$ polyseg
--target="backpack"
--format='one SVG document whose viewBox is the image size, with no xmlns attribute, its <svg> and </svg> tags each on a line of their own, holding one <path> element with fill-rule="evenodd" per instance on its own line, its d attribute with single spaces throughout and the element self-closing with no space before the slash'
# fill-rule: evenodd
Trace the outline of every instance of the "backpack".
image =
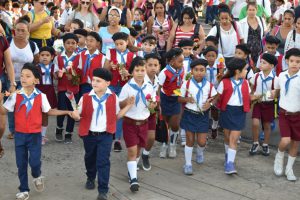
<svg viewBox="0 0 300 200">
<path fill-rule="evenodd" d="M 5 34 L 7 37 L 12 35 L 12 31 L 11 30 L 7 24 L 7 23 L 2 20 L 0 20 L 0 23 L 4 30 Z"/>
<path fill-rule="evenodd" d="M 216 37 L 219 41 L 221 48 L 221 49 L 223 53 L 223 48 L 221 36 L 221 31 L 220 24 L 216 24 L 217 34 L 216 32 Z M 240 36 L 237 29 L 236 23 L 237 22 L 233 21 L 231 22 L 234 29 L 235 30 L 238 43 L 239 45 L 240 43 Z"/>
<path fill-rule="evenodd" d="M 36 49 L 36 43 L 33 41 L 29 40 L 29 43 L 33 56 Z M 9 44 L 10 44 L 13 38 L 12 37 L 8 37 L 7 40 Z"/>
</svg>

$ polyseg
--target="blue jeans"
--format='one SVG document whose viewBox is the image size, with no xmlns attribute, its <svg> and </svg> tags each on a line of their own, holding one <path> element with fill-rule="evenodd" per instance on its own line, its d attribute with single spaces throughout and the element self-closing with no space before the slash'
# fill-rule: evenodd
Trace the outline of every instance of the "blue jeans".
<svg viewBox="0 0 300 200">
<path fill-rule="evenodd" d="M 122 130 L 122 125 L 123 121 L 122 118 L 117 121 L 117 125 L 116 129 L 115 138 L 116 140 L 120 140 L 122 136 L 123 128 Z M 122 88 L 119 84 L 116 86 L 111 86 L 110 84 L 109 89 L 113 92 L 118 96 L 119 96 Z"/>
<path fill-rule="evenodd" d="M 27 134 L 16 132 L 14 138 L 15 144 L 16 162 L 18 170 L 18 175 L 20 183 L 19 189 L 21 193 L 22 192 L 29 191 L 28 180 L 27 167 L 28 169 L 28 161 L 31 168 L 31 173 L 33 178 L 38 178 L 41 174 L 41 146 L 42 138 L 40 133 L 34 134 Z"/>
<path fill-rule="evenodd" d="M 15 132 L 15 123 L 14 116 L 14 112 L 9 112 L 7 113 L 8 121 L 9 129 L 10 133 L 14 134 Z M 21 89 L 21 85 L 20 81 L 15 82 L 17 83 L 17 85 L 16 89 Z"/>
<path fill-rule="evenodd" d="M 90 135 L 82 137 L 84 145 L 85 152 L 84 161 L 85 159 L 86 172 L 87 178 L 90 180 L 95 180 L 97 174 L 98 176 L 98 192 L 101 193 L 106 193 L 108 192 L 108 188 L 110 173 L 110 155 L 112 144 L 113 139 L 113 135 L 108 133 L 105 133 L 105 134 L 97 136 Z"/>
</svg>

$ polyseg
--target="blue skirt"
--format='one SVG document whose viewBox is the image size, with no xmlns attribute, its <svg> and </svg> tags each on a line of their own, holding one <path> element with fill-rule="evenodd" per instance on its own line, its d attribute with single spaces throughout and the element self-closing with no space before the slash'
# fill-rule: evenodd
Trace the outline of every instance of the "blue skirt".
<svg viewBox="0 0 300 200">
<path fill-rule="evenodd" d="M 209 111 L 206 111 L 202 113 L 204 114 L 198 113 L 196 113 L 192 111 L 185 109 L 182 116 L 180 124 L 180 127 L 184 129 L 193 133 L 208 133 L 209 129 Z"/>
<path fill-rule="evenodd" d="M 239 131 L 243 130 L 245 126 L 246 116 L 246 112 L 244 112 L 243 107 L 244 106 L 233 106 L 227 105 L 226 109 L 225 111 L 221 111 L 220 116 L 220 126 L 225 129 Z"/>
<path fill-rule="evenodd" d="M 161 107 L 162 115 L 166 116 L 170 116 L 180 114 L 181 112 L 181 105 L 178 101 L 178 96 L 168 96 L 161 92 L 160 93 Z"/>
</svg>

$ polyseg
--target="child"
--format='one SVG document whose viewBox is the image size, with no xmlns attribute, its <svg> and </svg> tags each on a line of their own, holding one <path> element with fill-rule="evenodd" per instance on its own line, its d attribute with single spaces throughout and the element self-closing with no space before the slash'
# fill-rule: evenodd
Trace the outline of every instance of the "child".
<svg viewBox="0 0 300 200">
<path fill-rule="evenodd" d="M 266 51 L 263 53 L 269 53 L 275 56 L 276 56 L 277 60 L 278 60 L 277 64 L 274 68 L 275 73 L 276 71 L 276 76 L 280 76 L 278 75 L 283 71 L 285 71 L 287 66 L 285 62 L 285 59 L 283 59 L 283 55 L 278 52 L 277 49 L 280 43 L 280 41 L 277 37 L 269 35 L 270 36 L 266 36 L 266 43 L 265 47 Z M 260 61 L 261 55 L 258 59 L 256 67 L 259 68 Z"/>
<path fill-rule="evenodd" d="M 83 29 L 84 27 L 84 26 L 83 22 L 79 19 L 74 19 L 71 21 L 70 28 L 69 32 L 72 33 L 75 31 L 73 30 L 79 29 Z"/>
<path fill-rule="evenodd" d="M 119 98 L 120 102 L 120 107 L 124 108 L 127 98 L 134 96 L 135 98 L 135 103 L 125 115 L 123 121 L 123 125 L 124 139 L 128 152 L 127 156 L 128 158 L 127 166 L 128 168 L 128 173 L 130 181 L 130 190 L 134 192 L 138 191 L 139 187 L 137 176 L 137 162 L 136 160 L 140 152 L 140 148 L 145 148 L 147 140 L 148 122 L 148 118 L 150 115 L 149 109 L 154 109 L 158 103 L 149 101 L 147 103 L 146 97 L 147 95 L 156 96 L 155 91 L 151 85 L 144 81 L 146 73 L 145 63 L 144 59 L 140 57 L 135 57 L 132 62 L 129 69 L 129 73 L 134 77 L 128 81 L 124 86 L 121 91 Z"/>
<path fill-rule="evenodd" d="M 66 95 L 66 92 L 73 93 L 77 103 L 78 99 L 79 86 L 79 81 L 75 82 L 72 81 L 73 77 L 72 75 L 72 71 L 76 72 L 77 76 L 79 76 L 79 70 L 77 69 L 79 60 L 79 58 L 75 52 L 77 45 L 78 39 L 76 35 L 72 33 L 68 33 L 63 36 L 64 48 L 65 50 L 59 55 L 55 57 L 54 61 L 56 77 L 58 77 L 58 84 L 57 88 L 58 92 L 58 109 L 67 109 L 71 111 L 73 110 L 72 102 L 70 100 Z M 57 120 L 56 134 L 55 137 L 56 141 L 63 141 L 67 144 L 72 142 L 72 134 L 74 127 L 74 120 L 68 116 L 66 128 L 66 133 L 64 137 L 63 132 L 64 121 L 65 115 L 61 116 L 57 116 Z"/>
<path fill-rule="evenodd" d="M 252 86 L 252 93 L 258 102 L 254 104 L 252 115 L 252 123 L 253 143 L 251 148 L 249 152 L 250 155 L 254 155 L 258 152 L 259 148 L 259 142 L 258 138 L 259 136 L 259 125 L 261 120 L 264 131 L 264 141 L 262 145 L 262 154 L 265 156 L 269 156 L 270 152 L 269 151 L 269 146 L 268 146 L 271 130 L 271 123 L 274 119 L 275 109 L 274 99 L 269 98 L 268 92 L 270 95 L 272 90 L 274 90 L 274 85 L 276 85 L 278 80 L 273 69 L 277 64 L 277 60 L 275 56 L 268 53 L 264 53 L 261 58 L 260 70 L 262 71 L 257 73 L 251 78 L 250 82 Z"/>
<path fill-rule="evenodd" d="M 15 128 L 16 132 L 14 137 L 15 143 L 16 161 L 18 169 L 18 173 L 20 184 L 19 188 L 20 192 L 16 194 L 16 199 L 19 200 L 29 199 L 29 192 L 27 168 L 28 162 L 31 168 L 31 172 L 35 189 L 41 193 L 44 189 L 44 178 L 41 174 L 41 145 L 42 139 L 41 135 L 42 121 L 42 114 L 44 113 L 48 115 L 66 115 L 72 113 L 69 111 L 62 111 L 51 108 L 45 94 L 41 93 L 35 86 L 39 81 L 40 77 L 39 69 L 33 65 L 35 64 L 26 63 L 21 71 L 21 79 L 22 89 L 18 92 L 13 93 L 5 103 L 4 105 L 0 104 L 0 113 L 5 114 L 8 112 L 14 112 L 15 118 Z M 1 103 L 3 97 L 1 93 L 0 101 Z M 28 159 L 28 153 L 30 156 Z"/>
<path fill-rule="evenodd" d="M 288 145 L 290 145 L 289 149 L 289 153 L 288 160 L 285 171 L 285 175 L 289 181 L 296 181 L 296 177 L 293 172 L 293 165 L 297 156 L 300 138 L 300 76 L 300 50 L 296 48 L 292 48 L 286 52 L 285 58 L 287 61 L 288 66 L 288 70 L 280 74 L 278 78 L 279 80 L 277 85 L 275 85 L 276 93 L 275 97 L 280 94 L 280 99 L 279 104 L 280 108 L 279 115 L 279 125 L 281 137 L 278 147 L 278 151 L 276 154 L 274 164 L 274 171 L 277 176 L 281 176 L 283 173 L 284 157 L 284 153 Z"/>
<path fill-rule="evenodd" d="M 41 49 L 40 47 L 38 69 L 40 70 L 41 76 L 39 83 L 36 87 L 38 89 L 43 93 L 46 94 L 48 100 L 51 107 L 52 108 L 57 108 L 57 99 L 53 83 L 54 75 L 54 70 L 55 66 L 52 62 L 52 61 L 54 57 L 54 49 L 51 47 L 42 47 Z M 44 145 L 45 144 L 47 140 L 46 135 L 48 124 L 48 116 L 47 114 L 43 114 L 42 133 L 41 131 L 42 137 L 42 145 Z"/>
<path fill-rule="evenodd" d="M 54 26 L 55 28 L 59 28 L 60 26 L 60 10 L 58 6 L 54 6 L 51 8 L 51 12 L 50 16 L 53 16 L 54 20 Z"/>
<path fill-rule="evenodd" d="M 141 50 L 142 51 L 138 51 L 138 56 L 144 57 L 146 55 L 150 53 L 155 53 L 155 49 L 156 49 L 157 42 L 156 38 L 152 35 L 148 35 L 146 36 L 142 39 Z"/>
<path fill-rule="evenodd" d="M 130 75 L 128 72 L 131 63 L 135 55 L 134 53 L 129 51 L 127 47 L 128 43 L 128 34 L 122 32 L 118 32 L 113 35 L 112 38 L 115 44 L 115 48 L 109 49 L 109 50 L 106 55 L 106 58 L 104 66 L 108 69 L 110 69 L 113 75 L 113 80 L 112 78 L 111 84 L 109 88 L 116 94 L 119 95 L 123 86 L 127 83 L 128 80 Z M 122 122 L 120 119 L 117 124 L 117 131 L 115 136 L 114 151 L 117 152 L 123 151 L 122 150 L 121 142 L 120 142 L 122 135 Z"/>
<path fill-rule="evenodd" d="M 88 32 L 84 29 L 76 29 L 75 31 L 74 29 L 74 34 L 78 37 L 79 41 L 78 39 L 78 44 L 77 48 L 75 52 L 78 54 L 79 54 L 84 51 L 87 50 L 86 43 L 86 39 Z"/>
<path fill-rule="evenodd" d="M 219 64 L 217 64 L 217 60 L 218 51 L 215 47 L 209 46 L 208 46 L 203 53 L 204 56 L 208 63 L 206 67 L 206 78 L 209 82 L 213 84 L 216 89 L 218 85 L 221 78 L 224 74 L 225 68 L 224 62 L 219 62 Z M 211 135 L 212 139 L 216 139 L 218 135 L 218 129 L 219 111 L 214 107 L 215 106 L 211 107 L 211 114 L 212 120 Z"/>
<path fill-rule="evenodd" d="M 141 26 L 142 27 L 146 26 L 145 25 L 145 24 L 142 19 L 143 15 L 143 12 L 141 8 L 135 8 L 134 13 L 134 17 L 132 22 L 131 23 L 132 26 L 137 25 Z"/>
<path fill-rule="evenodd" d="M 84 158 L 85 162 L 87 179 L 86 186 L 85 184 L 86 189 L 91 190 L 95 188 L 95 178 L 98 173 L 98 200 L 106 200 L 107 198 L 110 169 L 110 152 L 114 134 L 116 130 L 116 120 L 124 115 L 134 103 L 134 97 L 125 99 L 126 105 L 122 110 L 120 110 L 118 97 L 113 93 L 111 91 L 108 87 L 113 76 L 109 70 L 102 68 L 98 68 L 93 70 L 92 86 L 93 88 L 90 93 L 85 93 L 79 102 L 79 108 L 78 110 L 81 117 L 79 128 L 79 135 L 83 140 L 85 152 Z"/>
<path fill-rule="evenodd" d="M 79 64 L 78 68 L 81 69 L 80 88 L 80 94 L 79 92 L 80 97 L 84 94 L 90 92 L 92 89 L 91 82 L 93 74 L 93 70 L 97 68 L 102 68 L 104 64 L 104 59 L 105 61 L 103 54 L 100 53 L 99 48 L 100 48 L 102 44 L 102 40 L 98 33 L 94 32 L 88 32 L 86 40 L 87 50 L 80 53 Z"/>
<path fill-rule="evenodd" d="M 218 95 L 220 96 L 219 100 L 218 105 L 221 111 L 220 118 L 220 125 L 224 130 L 225 159 L 225 164 L 224 166 L 226 174 L 233 174 L 237 173 L 234 163 L 235 157 L 236 156 L 237 142 L 240 136 L 241 132 L 245 125 L 246 117 L 246 113 L 250 111 L 250 94 L 251 90 L 249 86 L 248 82 L 245 78 L 247 72 L 246 65 L 246 61 L 242 59 L 237 58 L 233 58 L 227 66 L 227 71 L 219 85 L 217 89 Z"/>
<path fill-rule="evenodd" d="M 181 87 L 181 97 L 177 98 L 180 103 L 185 103 L 184 109 L 182 117 L 180 124 L 181 127 L 186 130 L 185 160 L 185 165 L 183 166 L 183 170 L 185 175 L 193 175 L 192 165 L 191 161 L 195 137 L 197 137 L 197 144 L 198 142 L 196 161 L 199 164 L 203 163 L 204 159 L 203 151 L 204 151 L 206 143 L 206 139 L 209 128 L 209 107 L 210 109 L 213 98 L 217 93 L 212 83 L 209 82 L 206 77 L 206 67 L 208 63 L 207 61 L 203 59 L 192 61 L 191 66 L 192 74 L 193 74 L 192 78 L 184 83 Z"/>
<path fill-rule="evenodd" d="M 158 54 L 154 53 L 150 53 L 145 56 L 146 64 L 146 69 L 145 82 L 151 85 L 152 85 L 153 89 L 158 94 L 159 84 L 158 78 L 156 74 L 159 72 L 160 68 L 160 57 Z M 145 171 L 147 171 L 151 170 L 151 165 L 149 161 L 149 157 L 150 151 L 153 145 L 155 140 L 156 122 L 156 112 L 152 113 L 148 119 L 148 126 L 147 139 L 146 146 L 143 151 L 142 154 L 142 166 Z"/>
<path fill-rule="evenodd" d="M 247 44 L 240 44 L 236 46 L 235 55 L 236 58 L 239 58 L 245 60 L 247 64 L 247 72 L 246 79 L 249 80 L 254 77 L 253 67 L 253 63 L 251 58 L 250 57 L 251 52 L 249 48 L 248 49 Z"/>
<path fill-rule="evenodd" d="M 170 143 L 169 150 L 167 144 L 163 143 L 161 147 L 160 156 L 161 158 L 165 158 L 167 155 L 167 149 L 170 158 L 176 158 L 176 142 L 179 132 L 180 115 L 181 111 L 181 106 L 178 101 L 178 96 L 174 95 L 174 90 L 180 89 L 184 76 L 184 72 L 183 65 L 184 57 L 182 54 L 182 50 L 178 48 L 174 48 L 166 53 L 167 66 L 160 72 L 159 77 L 159 83 L 160 87 L 159 89 L 160 93 L 161 107 L 161 112 L 165 121 L 170 129 Z"/>
<path fill-rule="evenodd" d="M 207 48 L 208 46 L 212 46 L 217 49 L 218 49 L 219 41 L 217 38 L 218 37 L 212 36 L 207 36 L 207 38 L 205 40 L 205 47 Z M 218 51 L 217 60 L 216 58 L 217 64 L 221 63 L 219 62 L 225 59 L 224 58 L 223 55 L 219 52 Z M 205 58 L 203 54 L 200 54 L 200 58 L 206 59 Z"/>
</svg>

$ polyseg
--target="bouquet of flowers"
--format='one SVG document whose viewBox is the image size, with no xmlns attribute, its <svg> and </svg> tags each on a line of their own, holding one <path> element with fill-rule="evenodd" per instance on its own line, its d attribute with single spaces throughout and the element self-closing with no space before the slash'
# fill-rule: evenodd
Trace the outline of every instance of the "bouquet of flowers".
<svg viewBox="0 0 300 200">
<path fill-rule="evenodd" d="M 76 102 L 75 97 L 73 93 L 74 92 L 68 91 L 66 92 L 65 93 L 65 94 L 71 103 L 72 107 L 74 111 L 78 109 L 78 106 Z"/>
<path fill-rule="evenodd" d="M 224 63 L 224 58 L 220 57 L 222 58 L 219 58 L 219 64 L 217 64 L 217 66 L 219 73 L 217 75 L 217 80 L 220 81 L 224 74 L 223 74 L 225 66 Z"/>
<path fill-rule="evenodd" d="M 151 103 L 154 103 L 159 102 L 160 98 L 159 100 L 159 96 L 155 95 L 157 96 L 151 96 L 151 94 L 147 94 L 146 97 L 146 99 L 150 106 Z M 150 112 L 152 114 L 156 112 L 155 108 L 150 108 L 148 105 L 148 109 Z"/>
<path fill-rule="evenodd" d="M 64 52 L 63 40 L 55 40 L 53 47 L 58 54 L 60 54 L 63 50 Z"/>
<path fill-rule="evenodd" d="M 79 85 L 80 83 L 80 76 L 73 67 L 73 64 L 71 60 L 70 62 L 69 60 L 68 65 L 65 69 L 64 67 L 63 69 L 58 71 L 58 77 L 61 78 L 62 78 L 64 73 L 66 73 L 66 75 L 71 75 L 71 81 L 73 85 Z"/>
<path fill-rule="evenodd" d="M 123 81 L 127 81 L 128 79 L 128 75 L 127 77 L 124 73 L 126 69 L 126 64 L 117 64 L 118 68 L 118 70 L 121 76 L 121 80 Z"/>
<path fill-rule="evenodd" d="M 185 77 L 186 82 L 187 81 L 191 79 L 192 77 L 192 73 L 190 72 L 189 71 Z"/>
</svg>

